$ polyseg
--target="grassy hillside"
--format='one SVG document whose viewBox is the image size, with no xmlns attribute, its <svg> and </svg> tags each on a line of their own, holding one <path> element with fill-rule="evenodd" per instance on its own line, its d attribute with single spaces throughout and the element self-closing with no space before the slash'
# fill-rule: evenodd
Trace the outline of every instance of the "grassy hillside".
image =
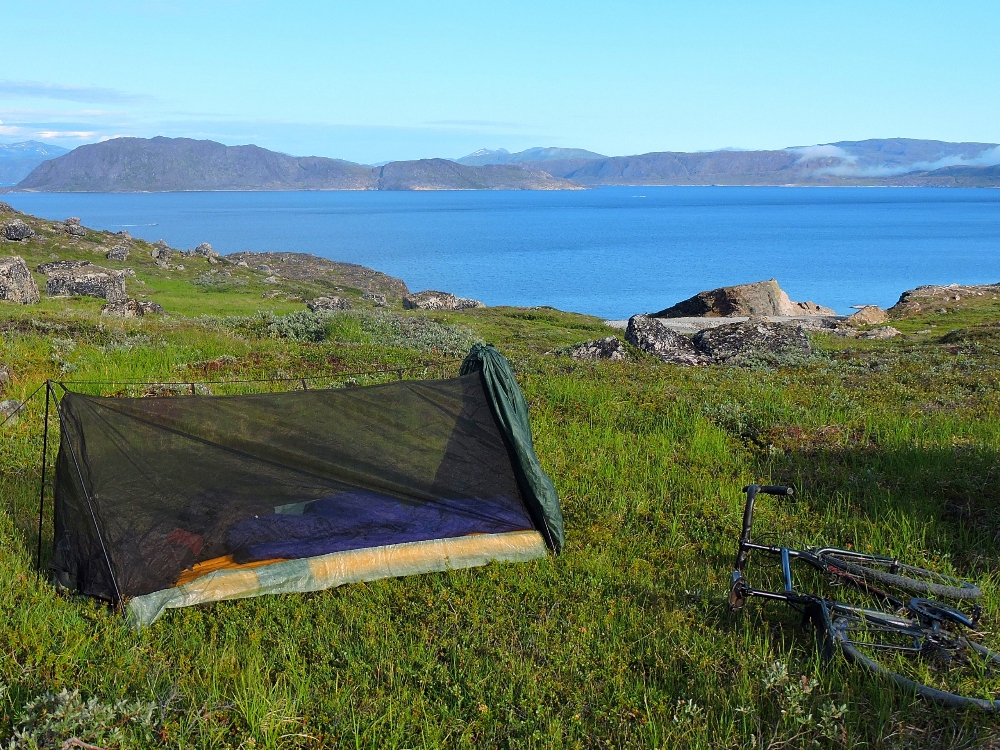
<svg viewBox="0 0 1000 750">
<path fill-rule="evenodd" d="M 757 528 L 791 544 L 826 543 L 895 553 L 912 563 L 975 578 L 985 588 L 985 629 L 998 630 L 998 495 L 1000 310 L 995 299 L 961 300 L 940 313 L 895 324 L 910 335 L 889 342 L 814 338 L 814 356 L 778 367 L 684 369 L 632 351 L 626 362 L 580 363 L 545 352 L 609 333 L 596 319 L 545 309 L 496 308 L 437 314 L 368 308 L 330 316 L 309 316 L 298 298 L 317 292 L 298 280 L 264 284 L 265 273 L 241 268 L 222 285 L 192 283 L 216 266 L 185 258 L 183 271 L 159 268 L 137 249 L 129 289 L 162 303 L 170 315 L 126 321 L 98 317 L 94 299 L 47 300 L 33 308 L 0 304 L 0 361 L 12 370 L 4 398 L 24 398 L 46 379 L 120 381 L 87 390 L 123 394 L 143 389 L 121 381 L 203 381 L 217 394 L 283 385 L 218 385 L 237 378 L 326 376 L 316 387 L 367 383 L 400 376 L 351 374 L 376 369 L 414 367 L 405 377 L 456 373 L 459 353 L 477 338 L 493 342 L 509 357 L 530 402 L 537 452 L 560 492 L 567 523 L 567 550 L 559 558 L 355 585 L 316 594 L 259 598 L 172 611 L 142 633 L 127 630 L 119 616 L 92 602 L 57 594 L 33 572 L 43 403 L 36 397 L 16 424 L 3 426 L 0 455 L 0 737 L 36 732 L 39 746 L 58 746 L 73 734 L 106 747 L 855 747 L 991 747 L 1000 723 L 980 713 L 951 713 L 916 700 L 836 659 L 826 666 L 816 657 L 812 636 L 788 609 L 753 602 L 742 616 L 729 615 L 724 599 L 742 511 L 740 488 L 752 480 L 795 485 L 795 500 L 762 499 Z M 28 245 L 1 244 L 0 255 L 95 257 L 91 250 L 53 235 Z M 757 581 L 775 571 L 755 566 Z"/>
</svg>

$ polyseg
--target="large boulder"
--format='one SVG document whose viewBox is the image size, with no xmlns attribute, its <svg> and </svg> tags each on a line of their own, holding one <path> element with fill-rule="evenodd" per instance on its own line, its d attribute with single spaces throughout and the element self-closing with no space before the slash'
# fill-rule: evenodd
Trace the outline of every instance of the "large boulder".
<svg viewBox="0 0 1000 750">
<path fill-rule="evenodd" d="M 719 288 L 701 292 L 694 296 L 656 313 L 652 317 L 672 318 L 681 317 L 785 316 L 812 315 L 836 315 L 835 311 L 809 302 L 793 302 L 781 288 L 776 280 L 772 280 Z"/>
<path fill-rule="evenodd" d="M 601 339 L 582 342 L 559 352 L 577 360 L 595 360 L 599 359 L 622 360 L 626 359 L 627 353 L 625 346 L 617 337 L 611 336 Z"/>
<path fill-rule="evenodd" d="M 305 304 L 312 312 L 321 311 L 350 310 L 353 307 L 349 300 L 336 296 L 323 296 L 309 301 Z"/>
<path fill-rule="evenodd" d="M 103 298 L 110 302 L 120 302 L 127 299 L 124 281 L 126 274 L 122 271 L 116 271 L 93 265 L 89 265 L 77 268 L 51 272 L 46 284 L 46 295 L 51 296 L 86 296 Z"/>
<path fill-rule="evenodd" d="M 40 301 L 40 293 L 32 275 L 25 262 L 20 256 L 0 258 L 0 300 L 24 304 L 33 304 Z"/>
<path fill-rule="evenodd" d="M 2 232 L 5 239 L 12 241 L 23 241 L 29 239 L 34 236 L 34 232 L 27 223 L 20 219 L 14 219 L 6 222 L 3 226 Z"/>
<path fill-rule="evenodd" d="M 863 339 L 882 340 L 894 338 L 902 334 L 899 330 L 891 326 L 881 326 L 861 333 L 856 337 Z"/>
<path fill-rule="evenodd" d="M 160 314 L 164 313 L 163 307 L 157 303 L 150 301 L 142 301 L 127 297 L 124 299 L 113 302 L 109 302 L 102 306 L 101 313 L 102 316 L 126 318 L 138 318 L 150 314 Z"/>
<path fill-rule="evenodd" d="M 485 307 L 484 303 L 477 300 L 457 297 L 453 294 L 430 290 L 404 296 L 402 302 L 404 309 L 451 310 L 458 310 Z"/>
<path fill-rule="evenodd" d="M 106 255 L 108 260 L 123 261 L 127 260 L 130 251 L 128 246 L 121 244 L 117 244 L 108 251 Z"/>
<path fill-rule="evenodd" d="M 868 305 L 860 309 L 855 313 L 849 316 L 844 322 L 851 326 L 881 325 L 889 321 L 888 313 L 879 307 L 874 305 Z"/>
<path fill-rule="evenodd" d="M 802 328 L 797 326 L 758 320 L 750 320 L 745 322 L 734 323 L 702 330 L 693 337 L 693 345 L 701 352 L 721 364 L 735 364 L 740 359 L 768 354 L 773 355 L 808 354 L 811 350 L 808 338 Z"/>
<path fill-rule="evenodd" d="M 64 231 L 71 236 L 79 238 L 85 237 L 88 231 L 81 224 L 80 218 L 76 217 L 68 217 L 63 223 Z"/>
<path fill-rule="evenodd" d="M 631 344 L 667 362 L 686 365 L 699 365 L 708 364 L 709 360 L 700 353 L 690 339 L 668 328 L 655 318 L 643 315 L 636 315 L 629 319 L 626 330 L 625 339 Z"/>
<path fill-rule="evenodd" d="M 5 422 L 9 425 L 13 425 L 19 418 L 23 406 L 22 402 L 15 399 L 0 400 L 0 422 Z"/>
</svg>

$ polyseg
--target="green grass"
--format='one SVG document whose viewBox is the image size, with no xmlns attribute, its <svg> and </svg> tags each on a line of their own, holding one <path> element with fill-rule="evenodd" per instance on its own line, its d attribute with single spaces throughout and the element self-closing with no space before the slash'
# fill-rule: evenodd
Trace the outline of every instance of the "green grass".
<svg viewBox="0 0 1000 750">
<path fill-rule="evenodd" d="M 122 747 L 914 747 L 973 747 L 989 743 L 1000 723 L 982 713 L 945 711 L 908 696 L 838 659 L 822 664 L 810 633 L 790 610 L 753 601 L 742 615 L 730 615 L 724 603 L 742 510 L 741 486 L 752 481 L 793 484 L 795 499 L 764 498 L 759 503 L 758 534 L 794 545 L 823 543 L 898 554 L 910 563 L 974 578 L 985 587 L 986 630 L 995 634 L 1000 613 L 998 569 L 999 330 L 1000 311 L 984 309 L 935 316 L 934 334 L 881 342 L 815 338 L 817 353 L 804 362 L 780 367 L 685 369 L 633 352 L 625 363 L 579 363 L 544 352 L 609 333 L 596 319 L 554 311 L 505 308 L 407 315 L 441 325 L 403 333 L 386 348 L 367 318 L 339 318 L 318 342 L 279 338 L 227 317 L 304 308 L 235 290 L 208 292 L 152 267 L 143 271 L 152 299 L 172 299 L 171 317 L 128 322 L 99 319 L 94 300 L 47 301 L 32 309 L 0 307 L 0 359 L 14 371 L 5 398 L 22 398 L 46 378 L 119 381 L 102 392 L 130 393 L 123 381 L 204 381 L 330 374 L 321 385 L 341 385 L 352 371 L 431 364 L 428 374 L 455 374 L 458 362 L 433 344 L 461 334 L 493 342 L 510 358 L 531 406 L 536 448 L 562 499 L 568 535 L 564 555 L 539 561 L 352 585 L 316 594 L 269 597 L 171 611 L 147 631 L 132 632 L 117 615 L 92 602 L 56 593 L 33 573 L 42 402 L 35 398 L 17 424 L 3 427 L 0 461 L 0 739 L 29 724 L 62 727 L 40 736 L 57 745 L 72 734 Z M 926 318 L 898 325 L 911 332 L 929 329 Z M 772 581 L 774 570 L 754 566 L 752 576 Z M 252 386 L 212 386 L 214 393 L 245 391 Z M 362 384 L 399 376 L 391 374 L 353 378 Z"/>
</svg>

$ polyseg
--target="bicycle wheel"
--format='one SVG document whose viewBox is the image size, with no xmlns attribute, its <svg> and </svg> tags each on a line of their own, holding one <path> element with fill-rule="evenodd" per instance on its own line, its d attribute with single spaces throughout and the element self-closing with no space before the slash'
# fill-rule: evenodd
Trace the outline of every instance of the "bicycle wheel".
<svg viewBox="0 0 1000 750">
<path fill-rule="evenodd" d="M 859 610 L 843 611 L 834 615 L 829 634 L 848 659 L 872 672 L 889 678 L 902 688 L 942 705 L 959 708 L 974 706 L 990 711 L 1000 711 L 1000 679 L 1000 655 L 961 632 L 925 627 L 915 620 Z"/>
<path fill-rule="evenodd" d="M 953 577 L 912 566 L 881 561 L 874 557 L 859 557 L 854 561 L 833 552 L 819 554 L 820 559 L 833 566 L 865 580 L 874 581 L 909 592 L 944 598 L 963 599 L 977 599 L 983 596 L 980 588 L 972 584 Z"/>
</svg>

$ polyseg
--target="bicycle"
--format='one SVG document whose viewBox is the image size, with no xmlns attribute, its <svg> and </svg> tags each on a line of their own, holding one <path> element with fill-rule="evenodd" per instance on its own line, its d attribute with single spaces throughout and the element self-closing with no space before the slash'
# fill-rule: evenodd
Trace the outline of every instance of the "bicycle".
<svg viewBox="0 0 1000 750">
<path fill-rule="evenodd" d="M 982 591 L 971 583 L 900 562 L 894 557 L 828 547 L 797 549 L 754 543 L 751 538 L 755 500 L 759 493 L 784 497 L 794 494 L 792 487 L 749 485 L 743 489 L 747 496 L 738 551 L 730 587 L 729 610 L 741 611 L 750 597 L 783 602 L 800 612 L 818 631 L 824 639 L 823 656 L 829 659 L 838 648 L 849 660 L 929 700 L 955 707 L 975 706 L 988 710 L 1000 710 L 1000 700 L 980 696 L 990 682 L 1000 694 L 1000 655 L 974 640 L 982 611 L 977 603 L 969 614 L 940 601 L 919 597 L 905 601 L 885 590 L 882 586 L 910 593 L 972 601 L 982 597 Z M 862 607 L 795 590 L 791 562 L 799 561 L 881 602 L 883 609 Z M 780 558 L 783 592 L 752 588 L 744 575 L 752 551 Z"/>
</svg>

